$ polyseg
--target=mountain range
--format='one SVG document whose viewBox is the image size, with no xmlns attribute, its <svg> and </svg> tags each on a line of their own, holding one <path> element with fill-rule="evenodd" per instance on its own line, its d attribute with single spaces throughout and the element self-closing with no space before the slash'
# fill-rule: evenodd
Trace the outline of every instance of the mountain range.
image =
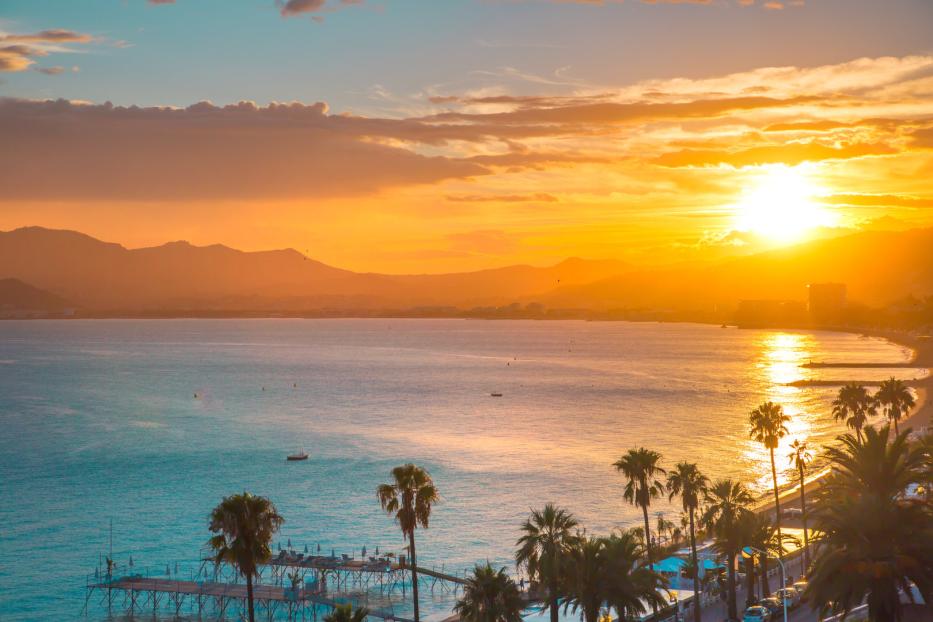
<svg viewBox="0 0 933 622">
<path fill-rule="evenodd" d="M 910 295 L 933 295 L 933 228 L 904 231 L 867 231 L 712 263 L 683 264 L 658 268 L 644 268 L 613 260 L 569 259 L 547 268 L 518 265 L 488 270 L 448 274 L 398 275 L 354 272 L 326 265 L 291 249 L 247 253 L 220 245 L 200 247 L 184 242 L 171 242 L 158 247 L 130 249 L 73 231 L 28 227 L 0 233 L 0 279 L 15 279 L 52 297 L 91 312 L 287 312 L 318 310 L 364 311 L 426 307 L 467 308 L 538 302 L 553 308 L 593 309 L 648 308 L 694 311 L 734 308 L 740 299 L 804 299 L 810 282 L 846 282 L 850 299 L 869 305 L 884 305 Z"/>
</svg>

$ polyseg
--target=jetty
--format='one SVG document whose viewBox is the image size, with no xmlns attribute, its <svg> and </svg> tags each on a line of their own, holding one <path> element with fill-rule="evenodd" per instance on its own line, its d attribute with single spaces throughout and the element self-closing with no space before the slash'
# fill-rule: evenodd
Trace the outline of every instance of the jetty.
<svg viewBox="0 0 933 622">
<path fill-rule="evenodd" d="M 374 557 L 358 560 L 345 555 L 320 556 L 303 554 L 290 550 L 283 550 L 259 567 L 253 583 L 253 598 L 258 620 L 318 621 L 318 616 L 344 603 L 367 608 L 371 617 L 398 622 L 412 622 L 394 611 L 397 605 L 407 606 L 406 595 L 411 586 L 411 567 L 388 557 Z M 199 565 L 191 568 L 184 579 L 176 566 L 174 576 L 169 567 L 157 571 L 135 569 L 131 566 L 105 572 L 99 567 L 86 581 L 85 613 L 92 606 L 104 608 L 111 614 L 121 610 L 131 617 L 135 615 L 167 613 L 176 617 L 188 614 L 204 615 L 220 619 L 239 619 L 247 610 L 247 587 L 235 569 L 227 564 L 217 564 L 202 551 Z M 456 592 L 466 580 L 449 572 L 418 566 L 419 584 L 431 591 Z"/>
</svg>

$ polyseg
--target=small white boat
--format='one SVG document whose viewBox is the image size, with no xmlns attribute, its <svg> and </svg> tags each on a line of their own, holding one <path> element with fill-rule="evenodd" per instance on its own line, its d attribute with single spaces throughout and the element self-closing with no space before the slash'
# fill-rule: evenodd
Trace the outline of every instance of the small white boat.
<svg viewBox="0 0 933 622">
<path fill-rule="evenodd" d="M 294 453 L 287 456 L 287 461 L 303 461 L 308 459 L 308 455 L 303 449 L 299 451 Z"/>
</svg>

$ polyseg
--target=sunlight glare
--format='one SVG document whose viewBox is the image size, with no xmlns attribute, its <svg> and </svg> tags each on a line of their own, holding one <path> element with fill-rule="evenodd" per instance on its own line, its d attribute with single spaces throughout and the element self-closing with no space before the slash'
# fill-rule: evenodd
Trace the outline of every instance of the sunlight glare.
<svg viewBox="0 0 933 622">
<path fill-rule="evenodd" d="M 792 167 L 778 165 L 762 167 L 762 174 L 751 187 L 746 189 L 740 201 L 735 207 L 735 228 L 741 231 L 751 232 L 781 243 L 800 241 L 815 228 L 823 226 L 835 226 L 836 216 L 816 202 L 814 197 L 821 193 L 819 188 L 813 183 L 805 169 L 800 166 Z"/>
</svg>

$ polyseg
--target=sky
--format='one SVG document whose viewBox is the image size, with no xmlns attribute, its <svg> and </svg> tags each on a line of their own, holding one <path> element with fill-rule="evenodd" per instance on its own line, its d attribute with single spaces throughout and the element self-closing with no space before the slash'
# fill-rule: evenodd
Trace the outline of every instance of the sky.
<svg viewBox="0 0 933 622">
<path fill-rule="evenodd" d="M 710 260 L 857 230 L 933 226 L 933 3 L 928 0 L 603 0 L 174 0 L 2 1 L 0 21 L 0 231 L 28 225 L 73 229 L 133 248 L 183 239 L 199 245 L 219 243 L 247 250 L 292 247 L 328 264 L 356 270 L 399 273 L 464 271 L 520 263 L 546 266 L 568 257 L 613 258 L 644 264 Z"/>
</svg>

